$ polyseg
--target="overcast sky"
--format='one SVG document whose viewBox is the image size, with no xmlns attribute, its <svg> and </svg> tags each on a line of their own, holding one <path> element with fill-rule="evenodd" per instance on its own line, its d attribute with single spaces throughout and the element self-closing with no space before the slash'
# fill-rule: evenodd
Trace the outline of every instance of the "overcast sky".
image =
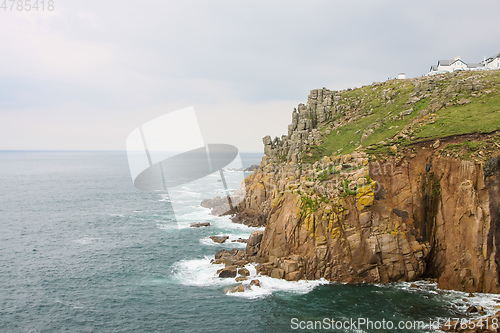
<svg viewBox="0 0 500 333">
<path fill-rule="evenodd" d="M 383 1 L 364 0 L 336 1 L 240 1 L 94 1 L 54 0 L 54 11 L 22 11 L 0 9 L 0 149 L 57 149 L 124 150 L 127 135 L 144 122 L 178 109 L 193 105 L 206 143 L 226 143 L 235 145 L 242 151 L 262 151 L 262 136 L 286 134 L 293 109 L 298 103 L 305 102 L 310 89 L 326 87 L 337 90 L 383 81 L 404 71 L 410 77 L 423 75 L 440 59 L 449 59 L 459 55 L 467 62 L 476 62 L 500 52 L 500 1 Z"/>
</svg>

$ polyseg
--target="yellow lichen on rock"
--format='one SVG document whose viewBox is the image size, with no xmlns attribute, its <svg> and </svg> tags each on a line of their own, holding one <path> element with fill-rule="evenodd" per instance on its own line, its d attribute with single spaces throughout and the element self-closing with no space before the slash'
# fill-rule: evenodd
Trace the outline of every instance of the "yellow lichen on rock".
<svg viewBox="0 0 500 333">
<path fill-rule="evenodd" d="M 357 193 L 356 195 L 358 207 L 359 211 L 366 207 L 371 206 L 373 205 L 374 199 L 374 194 L 373 190 L 376 183 L 374 180 L 371 184 L 362 186 L 357 189 Z"/>
</svg>

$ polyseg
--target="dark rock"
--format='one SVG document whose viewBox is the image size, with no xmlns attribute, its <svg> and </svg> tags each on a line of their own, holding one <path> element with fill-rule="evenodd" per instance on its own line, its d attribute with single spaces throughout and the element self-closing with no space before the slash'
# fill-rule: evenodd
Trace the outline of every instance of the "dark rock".
<svg viewBox="0 0 500 333">
<path fill-rule="evenodd" d="M 259 165 L 258 164 L 254 164 L 249 167 L 243 170 L 246 172 L 251 172 L 259 168 Z"/>
<path fill-rule="evenodd" d="M 261 287 L 260 282 L 260 280 L 256 279 L 252 280 L 251 280 L 250 284 L 251 286 L 253 285 L 257 287 Z"/>
<path fill-rule="evenodd" d="M 192 223 L 191 222 L 190 227 L 200 228 L 198 227 L 206 227 L 212 225 L 208 222 L 204 223 Z"/>
<path fill-rule="evenodd" d="M 232 255 L 231 252 L 225 249 L 220 249 L 222 250 L 218 250 L 215 255 L 215 259 L 219 259 L 227 257 Z"/>
<path fill-rule="evenodd" d="M 474 313 L 478 312 L 478 309 L 474 306 L 470 306 L 466 311 L 467 314 Z"/>
<path fill-rule="evenodd" d="M 249 261 L 245 259 L 241 259 L 243 260 L 236 260 L 232 261 L 232 265 L 233 265 L 239 268 L 242 268 L 249 263 Z"/>
<path fill-rule="evenodd" d="M 219 258 L 220 259 L 213 259 L 211 260 L 211 264 L 224 264 L 224 261 L 223 260 Z"/>
<path fill-rule="evenodd" d="M 216 272 L 218 273 L 220 278 L 232 278 L 236 277 L 237 273 L 237 271 L 236 267 L 232 266 L 228 266 L 228 267 L 222 269 Z"/>
<path fill-rule="evenodd" d="M 250 262 L 247 260 L 245 251 L 242 249 L 237 249 L 235 248 L 231 250 L 222 249 L 216 252 L 215 259 L 211 263 L 218 264 L 225 264 L 226 266 L 230 266 L 243 267 Z"/>
<path fill-rule="evenodd" d="M 238 282 L 244 281 L 248 279 L 244 276 L 238 276 L 240 277 L 236 277 L 235 281 Z"/>
<path fill-rule="evenodd" d="M 239 270 L 238 268 L 238 272 L 241 276 L 245 277 L 250 275 L 250 271 L 249 273 L 248 269 L 244 268 L 240 268 Z"/>
<path fill-rule="evenodd" d="M 210 236 L 210 240 L 211 238 L 214 242 L 222 244 L 223 243 L 228 239 L 229 239 L 229 236 Z"/>
<path fill-rule="evenodd" d="M 237 240 L 233 240 L 230 242 L 232 242 L 247 243 L 247 239 L 238 238 Z"/>
<path fill-rule="evenodd" d="M 283 279 L 285 274 L 284 270 L 279 268 L 276 268 L 272 270 L 270 275 L 272 278 Z"/>
</svg>

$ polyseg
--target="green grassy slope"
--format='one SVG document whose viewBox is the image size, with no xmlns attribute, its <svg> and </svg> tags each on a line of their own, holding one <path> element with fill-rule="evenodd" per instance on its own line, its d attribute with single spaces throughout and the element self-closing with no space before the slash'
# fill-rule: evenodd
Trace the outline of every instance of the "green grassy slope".
<svg viewBox="0 0 500 333">
<path fill-rule="evenodd" d="M 324 156 L 335 154 L 348 154 L 361 145 L 362 150 L 374 153 L 387 152 L 392 144 L 405 145 L 455 135 L 471 133 L 489 133 L 500 130 L 500 71 L 485 71 L 483 72 L 471 72 L 453 73 L 429 77 L 404 80 L 393 80 L 348 91 L 341 92 L 340 104 L 349 110 L 354 110 L 340 126 L 332 128 L 331 123 L 346 116 L 346 113 L 339 113 L 328 123 L 321 125 L 324 133 L 321 145 L 309 147 L 304 155 L 304 162 L 313 162 Z M 371 128 L 374 131 L 362 140 L 363 133 Z M 327 129 L 333 129 L 328 134 Z"/>
</svg>

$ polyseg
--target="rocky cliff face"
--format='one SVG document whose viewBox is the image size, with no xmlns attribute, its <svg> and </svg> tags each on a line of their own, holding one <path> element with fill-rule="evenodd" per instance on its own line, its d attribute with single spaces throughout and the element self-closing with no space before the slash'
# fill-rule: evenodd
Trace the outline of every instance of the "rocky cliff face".
<svg viewBox="0 0 500 333">
<path fill-rule="evenodd" d="M 337 92 L 325 88 L 320 89 L 312 90 L 309 96 L 306 105 L 300 103 L 292 114 L 292 122 L 288 127 L 288 135 L 272 140 L 270 136 L 266 136 L 263 140 L 264 146 L 264 151 L 267 156 L 272 156 L 293 162 L 297 162 L 301 156 L 301 152 L 305 146 L 312 144 L 321 140 L 322 134 L 317 126 L 331 120 L 335 114 L 339 114 L 343 109 L 338 103 L 340 96 Z"/>
<path fill-rule="evenodd" d="M 410 281 L 426 277 L 437 278 L 440 287 L 471 292 L 500 292 L 498 260 L 500 183 L 498 158 L 492 158 L 486 165 L 446 156 L 431 145 L 421 144 L 404 152 L 400 158 L 389 159 L 382 163 L 371 159 L 364 152 L 324 159 L 307 170 L 301 170 L 294 164 L 276 164 L 265 158 L 261 168 L 250 178 L 252 186 L 243 210 L 249 220 L 255 212 L 258 221 L 268 222 L 256 252 L 256 243 L 248 252 L 260 265 L 259 270 L 265 274 L 290 280 L 326 278 L 333 281 L 356 283 L 360 282 L 383 283 L 391 281 Z"/>
<path fill-rule="evenodd" d="M 266 156 L 257 170 L 247 178 L 246 197 L 240 205 L 234 221 L 251 225 L 266 225 L 265 231 L 254 235 L 247 248 L 247 256 L 260 264 L 258 269 L 264 274 L 289 280 L 326 278 L 332 281 L 382 283 L 393 281 L 410 281 L 423 278 L 436 278 L 440 287 L 471 292 L 500 292 L 500 174 L 499 149 L 500 135 L 498 131 L 480 134 L 446 136 L 430 140 L 412 140 L 418 136 L 418 128 L 436 122 L 440 115 L 431 113 L 449 106 L 467 104 L 461 92 L 474 90 L 472 99 L 491 92 L 481 92 L 480 79 L 458 78 L 453 84 L 436 88 L 444 79 L 420 79 L 407 85 L 411 87 L 402 108 L 390 121 L 402 121 L 413 112 L 405 109 L 426 98 L 431 101 L 381 144 L 391 148 L 380 155 L 360 146 L 350 154 L 330 154 L 310 164 L 303 161 L 311 147 L 321 146 L 323 139 L 333 131 L 370 115 L 370 102 L 349 100 L 339 93 L 324 89 L 312 91 L 307 104 L 294 111 L 288 135 L 273 141 L 268 137 L 264 138 Z M 402 92 L 385 88 L 381 90 L 390 106 Z M 362 137 L 376 135 L 377 126 L 372 126 Z M 377 124 L 383 128 L 384 120 Z"/>
</svg>

